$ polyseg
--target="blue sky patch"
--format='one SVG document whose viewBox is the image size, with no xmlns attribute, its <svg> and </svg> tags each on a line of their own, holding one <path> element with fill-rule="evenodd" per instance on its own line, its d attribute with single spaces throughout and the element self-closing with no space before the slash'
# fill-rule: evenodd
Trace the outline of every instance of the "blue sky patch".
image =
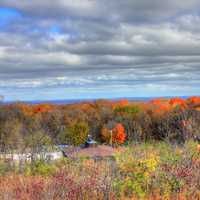
<svg viewBox="0 0 200 200">
<path fill-rule="evenodd" d="M 0 8 L 0 26 L 4 26 L 10 23 L 10 21 L 14 20 L 20 17 L 21 17 L 20 11 L 19 13 L 17 10 L 8 8 Z"/>
<path fill-rule="evenodd" d="M 61 33 L 61 28 L 59 26 L 55 25 L 54 25 L 50 27 L 49 32 L 53 34 L 57 34 Z"/>
</svg>

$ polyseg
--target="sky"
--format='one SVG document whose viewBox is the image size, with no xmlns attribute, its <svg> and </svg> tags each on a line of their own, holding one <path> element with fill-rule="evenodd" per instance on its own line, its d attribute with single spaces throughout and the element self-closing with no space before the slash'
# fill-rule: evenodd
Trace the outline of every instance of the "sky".
<svg viewBox="0 0 200 200">
<path fill-rule="evenodd" d="M 26 100 L 37 100 L 101 98 L 130 97 L 181 96 L 200 95 L 200 0 L 185 1 L 181 0 L 169 0 L 165 1 L 157 0 L 54 0 L 0 0 L 0 93 L 7 101 Z"/>
</svg>

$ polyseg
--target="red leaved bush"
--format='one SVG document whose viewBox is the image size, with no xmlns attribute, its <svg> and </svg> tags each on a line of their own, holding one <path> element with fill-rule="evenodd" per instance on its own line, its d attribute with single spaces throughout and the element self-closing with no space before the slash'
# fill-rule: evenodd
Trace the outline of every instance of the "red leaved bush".
<svg viewBox="0 0 200 200">
<path fill-rule="evenodd" d="M 79 165 L 78 166 L 76 162 L 76 167 L 69 166 L 65 169 L 61 169 L 55 174 L 51 176 L 46 177 L 36 176 L 14 175 L 9 175 L 4 177 L 0 176 L 0 199 L 3 200 L 48 200 L 52 199 L 57 200 L 75 200 L 80 199 L 84 200 L 87 199 L 94 200 L 98 199 L 100 200 L 109 199 L 113 200 L 116 199 L 111 186 L 112 183 L 110 177 L 108 176 L 109 172 L 109 168 L 106 162 L 97 163 L 88 161 L 90 163 Z"/>
</svg>

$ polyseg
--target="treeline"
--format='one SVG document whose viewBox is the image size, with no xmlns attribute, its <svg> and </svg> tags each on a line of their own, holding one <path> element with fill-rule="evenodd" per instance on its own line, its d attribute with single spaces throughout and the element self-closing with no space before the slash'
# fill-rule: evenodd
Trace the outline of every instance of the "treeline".
<svg viewBox="0 0 200 200">
<path fill-rule="evenodd" d="M 200 101 L 198 97 L 193 97 L 186 100 L 177 98 L 169 99 L 158 99 L 147 102 L 130 102 L 123 100 L 117 102 L 113 102 L 105 100 L 98 100 L 94 102 L 89 102 L 67 105 L 56 105 L 46 104 L 30 105 L 22 103 L 18 103 L 0 106 L 0 151 L 15 150 L 23 150 L 31 147 L 35 152 L 42 146 L 49 144 L 66 144 L 79 145 L 84 143 L 89 133 L 93 138 L 99 142 L 109 142 L 112 133 L 113 141 L 119 144 L 123 142 L 154 140 L 165 140 L 171 142 L 176 142 L 181 143 L 188 139 L 200 135 L 200 114 L 198 107 Z"/>
</svg>

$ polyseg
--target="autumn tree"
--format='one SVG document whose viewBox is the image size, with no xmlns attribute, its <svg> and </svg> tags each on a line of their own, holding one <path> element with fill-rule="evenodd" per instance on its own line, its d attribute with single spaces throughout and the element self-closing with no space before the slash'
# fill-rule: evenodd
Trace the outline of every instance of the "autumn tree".
<svg viewBox="0 0 200 200">
<path fill-rule="evenodd" d="M 103 142 L 109 143 L 110 141 L 111 135 L 110 131 L 112 130 L 110 130 L 104 125 L 101 129 L 101 138 Z"/>
<path fill-rule="evenodd" d="M 75 146 L 77 145 L 84 144 L 87 138 L 89 132 L 89 128 L 87 123 L 85 122 L 78 122 L 74 124 L 71 124 L 66 131 L 65 136 L 62 136 L 66 138 L 66 142 L 69 144 L 75 145 Z"/>
<path fill-rule="evenodd" d="M 0 135 L 0 139 L 1 147 L 5 151 L 19 150 L 22 148 L 23 144 L 23 138 L 22 133 L 23 125 L 17 118 L 13 118 L 9 120 L 6 120 L 2 127 Z"/>
<path fill-rule="evenodd" d="M 101 136 L 103 141 L 108 143 L 115 144 L 123 144 L 125 142 L 126 136 L 125 130 L 124 126 L 120 123 L 118 123 L 113 127 L 115 128 L 109 129 L 108 126 L 103 126 L 101 130 Z"/>
<path fill-rule="evenodd" d="M 125 130 L 123 125 L 119 123 L 118 123 L 114 129 L 112 130 L 113 134 L 113 139 L 112 137 L 113 143 L 119 144 L 123 144 L 125 142 L 126 136 Z"/>
<path fill-rule="evenodd" d="M 200 97 L 196 96 L 191 96 L 193 97 L 189 97 L 186 101 L 190 104 L 195 104 L 200 103 Z"/>
<path fill-rule="evenodd" d="M 24 140 L 26 145 L 26 149 L 28 149 L 30 154 L 31 154 L 31 160 L 33 163 L 36 159 L 36 155 L 40 155 L 41 157 L 42 158 L 45 148 L 50 146 L 52 143 L 52 139 L 42 130 L 38 130 L 34 132 L 33 132 L 28 135 L 25 136 Z"/>
<path fill-rule="evenodd" d="M 112 103 L 113 110 L 114 109 L 117 107 L 121 107 L 128 106 L 129 105 L 129 101 L 126 99 L 122 99 L 120 100 Z"/>
<path fill-rule="evenodd" d="M 42 114 L 41 118 L 42 122 L 41 126 L 44 131 L 53 139 L 54 143 L 60 142 L 56 139 L 58 139 L 58 135 L 62 132 L 65 127 L 64 121 L 64 117 L 63 112 L 62 112 L 59 110 L 54 110 L 54 112 L 42 113 Z"/>
</svg>

